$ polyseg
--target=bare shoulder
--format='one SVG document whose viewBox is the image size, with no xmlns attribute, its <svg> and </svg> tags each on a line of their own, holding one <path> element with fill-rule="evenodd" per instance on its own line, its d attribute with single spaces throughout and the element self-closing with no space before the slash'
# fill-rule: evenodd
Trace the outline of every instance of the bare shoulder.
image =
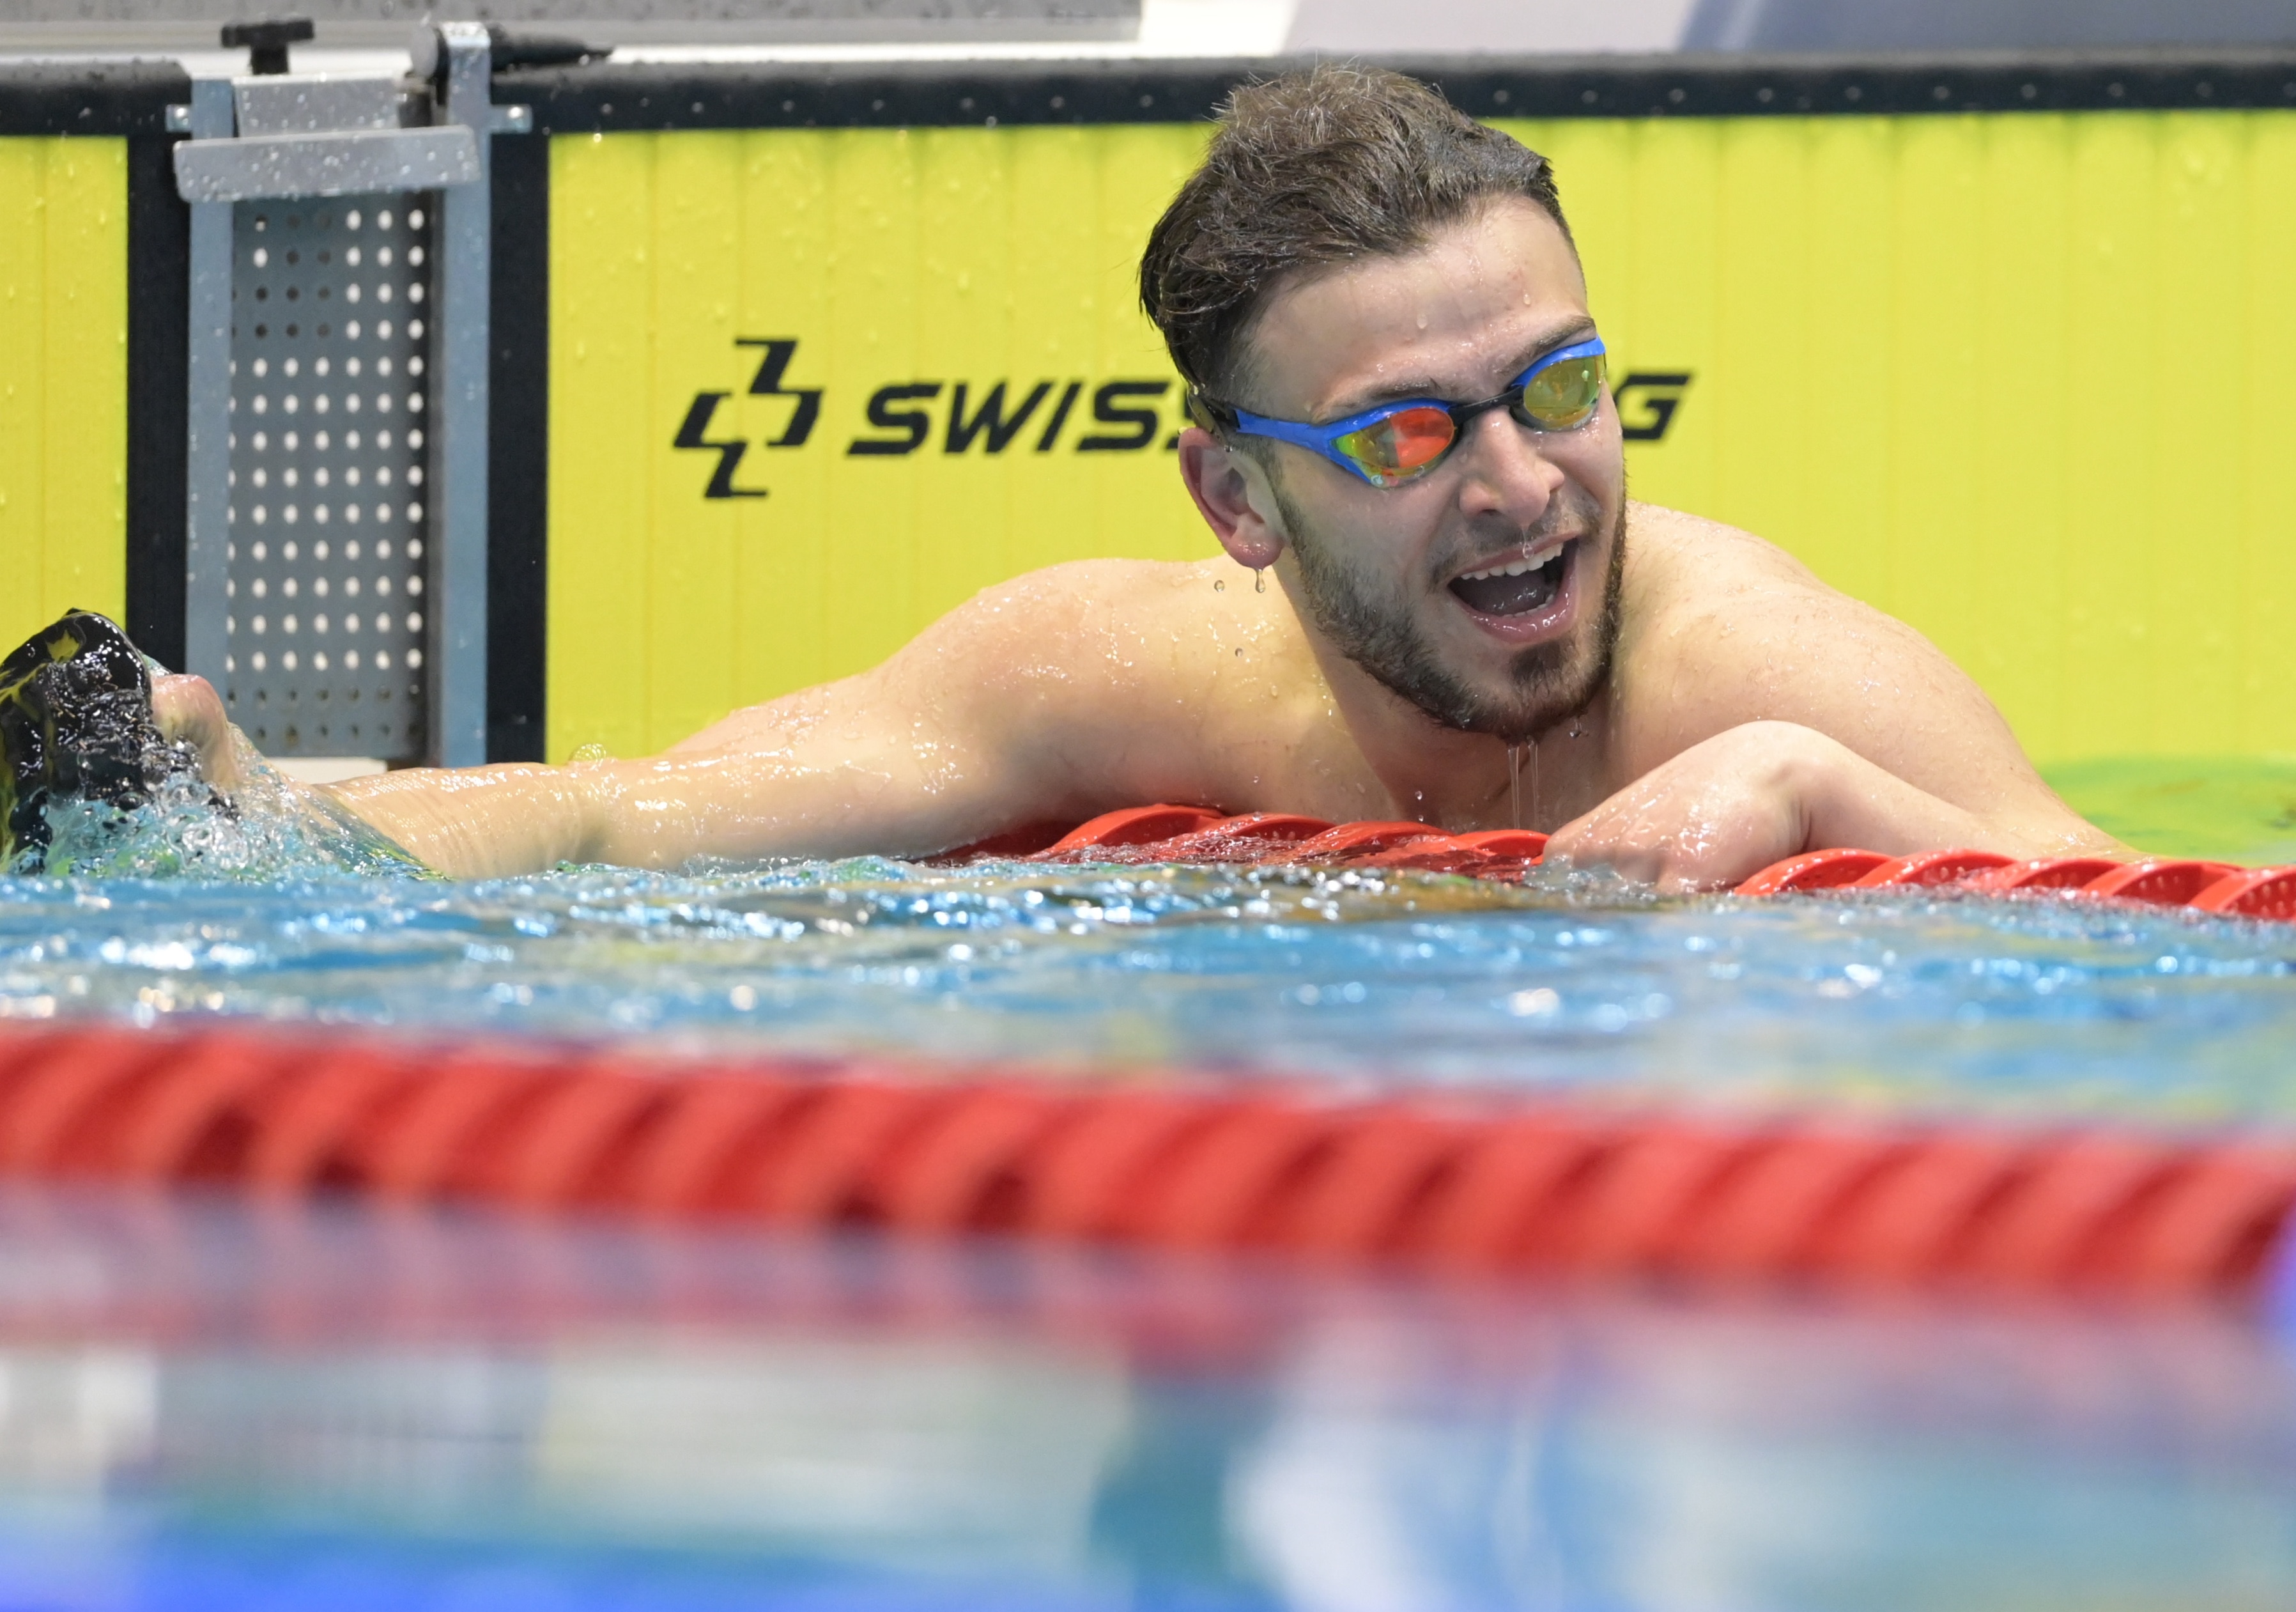
<svg viewBox="0 0 2296 1612">
<path fill-rule="evenodd" d="M 1882 611 L 1832 588 L 1783 548 L 1740 528 L 1658 506 L 1631 505 L 1621 641 L 1652 662 L 1713 670 L 1734 665 L 1753 668 L 1800 662 L 1813 655 L 1915 654 L 1950 666 L 1920 633 Z"/>
<path fill-rule="evenodd" d="M 1167 562 L 1108 558 L 1071 561 L 1029 572 L 986 588 L 953 614 L 961 614 L 1008 601 L 1028 604 L 1060 600 L 1108 604 L 1150 604 L 1178 594 L 1201 574 L 1210 574 L 1213 562 Z"/>
<path fill-rule="evenodd" d="M 1644 607 L 1663 615 L 1680 610 L 1708 611 L 1726 597 L 1767 593 L 1808 593 L 1849 602 L 1781 547 L 1746 530 L 1701 516 L 1636 501 L 1628 506 L 1628 569 L 1627 584 Z"/>
<path fill-rule="evenodd" d="M 2039 787 L 2005 722 L 1975 683 L 1915 629 L 1830 587 L 1775 544 L 1719 522 L 1649 505 L 1633 505 L 1616 674 L 1630 753 L 1644 767 L 1734 726 L 1759 720 L 1787 720 L 1816 728 L 1920 787 L 1958 800 L 1978 778 L 1997 786 L 2005 770 Z"/>
<path fill-rule="evenodd" d="M 1168 639 L 1195 565 L 1096 559 L 1043 568 L 989 587 L 942 615 L 880 663 L 858 673 L 738 711 L 674 748 L 689 752 L 777 745 L 833 713 L 856 712 L 854 731 L 905 730 L 923 724 L 976 735 L 1054 723 L 1101 700 L 1110 668 L 1140 659 L 1136 649 L 1158 623 Z"/>
<path fill-rule="evenodd" d="M 1073 816 L 1150 800 L 1241 802 L 1316 719 L 1323 686 L 1278 588 L 1255 590 L 1248 572 L 1224 558 L 1193 563 L 1096 559 L 1046 568 L 987 589 L 944 618 L 877 673 L 885 709 L 940 708 L 980 750 L 1030 768 Z"/>
<path fill-rule="evenodd" d="M 983 590 L 928 629 L 898 661 L 916 654 L 934 661 L 984 657 L 1007 668 L 1056 669 L 1067 677 L 1128 666 L 1134 675 L 1171 659 L 1170 647 L 1199 639 L 1232 609 L 1227 575 L 1236 568 L 1226 560 L 1185 563 L 1100 559 L 1065 563 L 1023 574 Z"/>
<path fill-rule="evenodd" d="M 989 588 L 947 615 L 893 658 L 877 675 L 913 696 L 1028 704 L 1035 720 L 1062 712 L 1078 724 L 1105 728 L 1118 714 L 1144 739 L 1173 722 L 1199 731 L 1212 713 L 1233 707 L 1235 679 L 1246 669 L 1289 681 L 1309 668 L 1308 654 L 1280 588 L 1254 589 L 1249 573 L 1224 558 L 1188 563 L 1095 559 L 1048 567 Z"/>
</svg>

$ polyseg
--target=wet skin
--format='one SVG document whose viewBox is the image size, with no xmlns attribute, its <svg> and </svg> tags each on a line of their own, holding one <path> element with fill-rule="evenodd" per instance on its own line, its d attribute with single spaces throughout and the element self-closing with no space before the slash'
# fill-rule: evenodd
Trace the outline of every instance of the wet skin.
<svg viewBox="0 0 2296 1612">
<path fill-rule="evenodd" d="M 1785 554 L 1742 530 L 1627 499 L 1619 426 L 1609 398 L 1574 432 L 1538 432 L 1487 412 L 1433 473 L 1383 490 L 1292 444 L 1227 448 L 1197 430 L 1182 434 L 1181 473 L 1226 556 L 1193 564 L 1091 561 L 1047 569 L 981 593 L 870 672 L 742 711 L 650 760 L 399 772 L 332 787 L 335 796 L 432 866 L 455 876 L 509 875 L 571 859 L 670 867 L 694 858 L 931 853 L 1043 819 L 1070 824 L 1113 808 L 1164 801 L 1349 819 L 1408 818 L 1460 831 L 1512 821 L 1508 741 L 1521 740 L 1523 825 L 1554 831 L 1549 858 L 1609 866 L 1668 891 L 1718 886 L 1802 850 L 1849 843 L 1891 852 L 1971 845 L 2021 856 L 2121 851 L 2046 788 L 1983 693 L 1917 632 L 1826 588 Z M 1539 356 L 1594 332 L 1576 256 L 1543 212 L 1511 201 L 1445 230 L 1413 255 L 1374 259 L 1277 289 L 1254 329 L 1240 402 L 1279 418 L 1333 420 L 1393 397 L 1490 398 Z M 1441 720 L 1354 661 L 1324 603 L 1341 588 L 1441 678 L 1454 702 Z M 166 679 L 160 694 L 162 725 L 202 742 L 228 787 L 220 703 L 197 679 Z M 1616 651 L 1603 666 L 1599 629 L 1619 544 Z M 1538 574 L 1461 579 L 1530 561 Z"/>
</svg>

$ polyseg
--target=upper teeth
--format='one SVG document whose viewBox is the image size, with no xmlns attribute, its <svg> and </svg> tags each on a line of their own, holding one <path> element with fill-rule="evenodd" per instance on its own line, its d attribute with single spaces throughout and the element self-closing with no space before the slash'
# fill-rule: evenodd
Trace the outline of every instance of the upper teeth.
<svg viewBox="0 0 2296 1612">
<path fill-rule="evenodd" d="M 1544 567 L 1560 555 L 1562 546 L 1558 545 L 1532 555 L 1477 572 L 1464 574 L 1459 580 L 1475 580 L 1523 575 Z"/>
</svg>

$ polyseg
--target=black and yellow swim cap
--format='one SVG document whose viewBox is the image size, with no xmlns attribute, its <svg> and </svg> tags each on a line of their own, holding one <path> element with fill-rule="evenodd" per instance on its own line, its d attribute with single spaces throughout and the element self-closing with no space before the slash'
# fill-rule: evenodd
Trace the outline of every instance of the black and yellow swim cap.
<svg viewBox="0 0 2296 1612">
<path fill-rule="evenodd" d="M 48 843 L 45 806 L 53 799 L 95 799 L 128 810 L 144 802 L 166 755 L 152 711 L 152 682 L 144 658 L 119 627 L 99 613 L 74 610 L 29 639 L 0 662 L 0 869 L 8 867 L 21 851 Z"/>
</svg>

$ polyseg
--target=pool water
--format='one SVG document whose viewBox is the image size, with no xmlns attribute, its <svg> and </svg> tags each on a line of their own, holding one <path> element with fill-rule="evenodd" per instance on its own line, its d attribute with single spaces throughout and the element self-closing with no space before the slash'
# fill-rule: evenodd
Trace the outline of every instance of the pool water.
<svg viewBox="0 0 2296 1612">
<path fill-rule="evenodd" d="M 0 884 L 0 1016 L 98 1016 L 148 1024 L 227 1015 L 277 1021 L 647 1040 L 737 1050 L 913 1054 L 1017 1061 L 1074 1076 L 1108 1064 L 1216 1065 L 1240 1079 L 1308 1078 L 1355 1090 L 1472 1084 L 1746 1103 L 1811 1100 L 1866 1106 L 2143 1115 L 2177 1123 L 2296 1118 L 2296 928 L 2059 901 L 1981 901 L 1910 896 L 1655 901 L 1598 884 L 1504 886 L 1447 876 L 996 866 L 944 871 L 873 859 L 667 876 L 594 868 L 475 884 L 315 873 L 280 880 L 18 878 Z"/>
<path fill-rule="evenodd" d="M 0 1607 L 63 1612 L 870 1609 L 1050 1612 L 1407 1612 L 1509 1606 L 1578 1612 L 1820 1612 L 1964 1606 L 2165 1608 L 2296 1605 L 2296 1364 L 2286 1293 L 2258 1311 L 2107 1309 L 1477 1285 L 1103 1250 L 601 1223 L 332 1201 L 286 1204 L 0 1181 Z M 2286 1131 L 2296 1119 L 2296 927 L 2046 898 L 1987 901 L 1908 893 L 1663 901 L 1598 877 L 1487 884 L 1442 876 L 997 863 L 951 870 L 871 859 L 648 874 L 591 867 L 477 884 L 428 879 L 349 826 L 258 788 L 227 818 L 185 796 L 120 823 L 65 819 L 44 863 L 0 879 L 0 1018 L 273 1021 L 699 1048 L 982 1058 L 1076 1081 L 1158 1067 L 1349 1091 L 1474 1086 L 1716 1106 L 1816 1106 Z M 2267 789 L 2200 826 L 2226 838 L 2270 826 Z M 2193 800 L 2119 781 L 2131 813 Z"/>
<path fill-rule="evenodd" d="M 2296 1605 L 2296 1361 L 2274 1330 L 2209 1311 L 2137 1314 L 1543 1291 L 1342 1276 L 1224 1260 L 553 1222 L 337 1204 L 257 1205 L 127 1193 L 13 1188 L 0 1201 L 0 1602 L 46 1612 L 486 1612 L 1018 1609 L 1021 1612 L 1422 1612 L 1509 1607 L 1562 1612 L 1906 1612 L 1945 1607 L 2229 1608 Z"/>
<path fill-rule="evenodd" d="M 1811 1103 L 2042 1115 L 2111 1114 L 2195 1125 L 2296 1121 L 2296 927 L 2052 897 L 1985 901 L 1899 892 L 1759 901 L 1722 897 L 1660 901 L 1606 877 L 1536 872 L 1521 885 L 1430 874 L 986 863 L 949 869 L 873 859 L 651 873 L 578 867 L 521 879 L 460 883 L 425 877 L 351 822 L 324 815 L 266 777 L 226 816 L 192 785 L 123 821 L 65 813 L 45 859 L 0 882 L 0 1016 L 97 1016 L 146 1024 L 221 1016 L 431 1032 L 475 1031 L 763 1052 L 917 1055 L 1018 1063 L 1075 1079 L 1121 1066 L 1177 1065 L 1358 1090 L 1464 1084 L 1727 1104 Z M 2270 792 L 2251 777 L 2216 820 L 2219 835 L 2251 819 Z"/>
</svg>

